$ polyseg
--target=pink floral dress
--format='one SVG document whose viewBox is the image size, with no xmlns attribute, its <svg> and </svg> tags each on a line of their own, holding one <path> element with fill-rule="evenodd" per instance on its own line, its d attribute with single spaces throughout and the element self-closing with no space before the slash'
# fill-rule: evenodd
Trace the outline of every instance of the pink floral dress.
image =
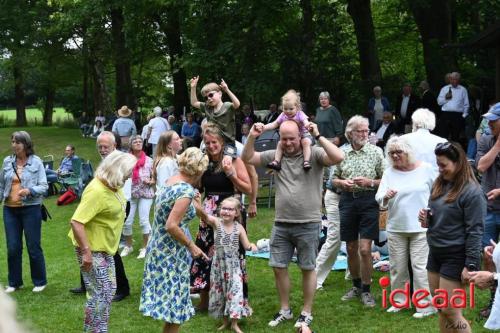
<svg viewBox="0 0 500 333">
<path fill-rule="evenodd" d="M 209 308 L 209 314 L 217 319 L 224 316 L 234 319 L 250 316 L 252 311 L 243 293 L 244 276 L 241 267 L 239 253 L 239 224 L 235 221 L 231 234 L 226 232 L 220 220 L 214 233 L 215 253 L 212 262 L 210 277 Z"/>
</svg>

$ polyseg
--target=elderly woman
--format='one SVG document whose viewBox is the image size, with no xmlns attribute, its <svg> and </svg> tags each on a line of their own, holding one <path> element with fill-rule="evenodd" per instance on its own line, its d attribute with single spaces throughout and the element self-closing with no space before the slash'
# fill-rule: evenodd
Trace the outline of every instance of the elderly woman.
<svg viewBox="0 0 500 333">
<path fill-rule="evenodd" d="M 199 183 L 200 179 L 208 164 L 208 158 L 197 148 L 191 147 L 178 157 L 179 173 L 169 179 L 164 190 L 158 194 L 155 207 L 155 218 L 147 252 L 140 305 L 140 310 L 145 315 L 165 322 L 164 332 L 178 332 L 181 324 L 191 318 L 195 313 L 190 299 L 188 250 L 193 258 L 200 257 L 208 259 L 201 249 L 189 239 L 182 230 L 195 217 L 195 207 L 193 202 L 196 196 L 195 186 Z"/>
<path fill-rule="evenodd" d="M 122 189 L 125 180 L 130 177 L 132 170 L 136 163 L 136 158 L 130 154 L 125 154 L 115 150 L 103 160 L 95 172 L 95 178 L 88 184 L 83 193 L 81 201 L 71 219 L 71 228 L 69 236 L 74 246 L 87 292 L 88 297 L 85 309 L 84 332 L 107 332 L 111 302 L 116 289 L 115 264 L 113 257 L 117 250 L 125 216 L 126 201 Z"/>
<path fill-rule="evenodd" d="M 41 245 L 41 207 L 43 196 L 48 188 L 44 167 L 40 158 L 35 155 L 30 135 L 24 131 L 16 131 L 11 136 L 11 146 L 14 154 L 5 158 L 0 173 L 0 203 L 4 201 L 3 218 L 5 227 L 8 261 L 8 285 L 5 291 L 10 294 L 23 286 L 22 273 L 22 253 L 23 245 L 22 240 L 24 232 L 29 256 L 32 281 L 34 285 L 33 292 L 39 292 L 43 291 L 47 283 L 44 254 Z"/>
<path fill-rule="evenodd" d="M 203 135 L 203 139 L 209 159 L 209 167 L 204 173 L 201 179 L 201 188 L 205 194 L 205 198 L 203 203 L 203 207 L 206 213 L 213 216 L 217 215 L 220 203 L 226 198 L 234 195 L 238 192 L 248 194 L 251 192 L 251 182 L 246 168 L 243 162 L 240 158 L 236 158 L 232 159 L 224 156 L 224 141 L 221 130 L 212 123 L 207 123 Z M 191 269 L 191 282 L 192 292 L 200 292 L 200 300 L 199 309 L 204 310 L 208 308 L 208 296 L 210 280 L 210 271 L 211 261 L 198 258 L 193 261 Z M 213 230 L 204 220 L 200 220 L 200 224 L 198 233 L 196 237 L 196 244 L 211 258 L 214 253 L 214 237 Z M 246 275 L 244 249 L 240 247 L 240 261 L 245 282 L 246 281 Z M 241 224 L 246 228 L 246 214 L 242 214 L 243 219 Z M 244 295 L 246 301 L 247 299 L 246 282 L 244 285 Z"/>
<path fill-rule="evenodd" d="M 129 148 L 129 143 L 131 136 L 137 135 L 137 130 L 134 121 L 129 117 L 132 115 L 132 111 L 125 105 L 120 108 L 117 112 L 119 117 L 113 124 L 112 128 L 112 132 L 116 133 L 120 137 L 121 143 L 121 150 L 126 152 Z"/>
<path fill-rule="evenodd" d="M 467 160 L 465 153 L 459 144 L 447 142 L 438 144 L 435 149 L 439 171 L 439 175 L 433 185 L 428 206 L 430 210 L 421 209 L 419 213 L 419 220 L 424 228 L 428 227 L 427 236 L 429 247 L 429 255 L 427 264 L 428 276 L 431 293 L 435 294 L 436 289 L 445 289 L 451 297 L 454 289 L 463 288 L 465 283 L 469 282 L 470 272 L 478 270 L 482 248 L 481 240 L 486 212 L 486 199 Z M 467 333 L 472 332 L 469 323 L 463 316 L 462 309 L 450 307 L 441 308 L 439 315 L 439 326 L 441 332 L 448 332 L 450 327 L 460 327 L 462 332 Z"/>
<path fill-rule="evenodd" d="M 383 111 L 390 111 L 390 105 L 388 99 L 384 96 L 382 96 L 382 90 L 380 86 L 375 86 L 373 89 L 373 93 L 374 97 L 370 98 L 368 104 L 368 110 L 370 121 L 370 128 L 373 129 L 377 126 L 377 123 L 383 121 Z"/>
<path fill-rule="evenodd" d="M 153 160 L 144 153 L 143 148 L 143 138 L 139 135 L 131 137 L 130 153 L 136 157 L 137 161 L 132 173 L 131 197 L 130 202 L 130 209 L 129 214 L 125 222 L 123 230 L 123 234 L 125 241 L 125 245 L 120 255 L 124 257 L 133 252 L 132 239 L 132 228 L 136 213 L 138 212 L 140 225 L 143 237 L 143 244 L 136 259 L 144 259 L 146 252 L 146 248 L 151 230 L 149 218 L 151 205 L 152 205 L 155 192 L 154 187 L 155 182 L 152 177 Z"/>
<path fill-rule="evenodd" d="M 387 157 L 390 167 L 385 170 L 375 198 L 383 208 L 388 208 L 388 216 L 386 228 L 388 238 L 389 254 L 391 265 L 390 275 L 391 279 L 391 289 L 404 289 L 405 283 L 409 283 L 410 278 L 408 270 L 408 263 L 411 262 L 415 290 L 429 290 L 426 267 L 428 253 L 429 251 L 426 238 L 426 229 L 422 228 L 418 220 L 418 212 L 427 206 L 433 182 L 437 175 L 430 164 L 416 160 L 411 147 L 402 137 L 392 137 L 387 144 Z M 412 317 L 421 318 L 432 314 L 436 311 L 433 307 L 423 308 L 417 308 L 417 312 Z M 399 312 L 401 308 L 392 306 L 386 311 L 392 313 Z M 395 302 L 404 304 L 404 296 L 396 295 Z M 421 301 L 431 301 L 430 297 Z"/>
<path fill-rule="evenodd" d="M 342 135 L 343 127 L 343 121 L 339 111 L 335 107 L 331 105 L 329 92 L 324 91 L 319 94 L 319 100 L 320 106 L 316 109 L 315 122 L 318 126 L 320 134 L 338 146 L 340 144 Z"/>
</svg>

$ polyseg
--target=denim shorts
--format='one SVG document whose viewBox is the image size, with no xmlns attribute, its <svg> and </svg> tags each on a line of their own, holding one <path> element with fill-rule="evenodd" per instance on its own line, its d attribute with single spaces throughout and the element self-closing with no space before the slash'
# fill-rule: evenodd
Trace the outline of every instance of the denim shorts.
<svg viewBox="0 0 500 333">
<path fill-rule="evenodd" d="M 494 242 L 498 242 L 498 239 L 500 231 L 500 213 L 494 213 L 488 212 L 485 219 L 484 228 L 484 232 L 482 238 L 482 242 L 483 248 L 491 244 L 490 239 L 494 241 Z"/>
<path fill-rule="evenodd" d="M 304 270 L 314 270 L 316 265 L 316 259 L 318 252 L 321 222 L 301 223 L 286 223 L 276 222 L 273 227 L 270 242 L 270 257 L 269 266 L 279 268 L 286 268 L 292 259 L 295 249 L 297 250 L 297 262 L 299 267 Z"/>
</svg>

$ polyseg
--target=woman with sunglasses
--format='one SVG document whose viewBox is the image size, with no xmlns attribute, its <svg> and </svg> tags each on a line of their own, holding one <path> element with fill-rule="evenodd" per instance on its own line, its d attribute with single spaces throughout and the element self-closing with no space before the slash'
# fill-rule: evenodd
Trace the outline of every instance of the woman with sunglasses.
<svg viewBox="0 0 500 333">
<path fill-rule="evenodd" d="M 232 159 L 224 154 L 225 145 L 223 135 L 220 129 L 212 123 L 207 123 L 204 128 L 203 137 L 209 161 L 208 167 L 201 178 L 201 187 L 200 192 L 204 192 L 205 196 L 203 203 L 203 209 L 208 215 L 215 216 L 219 213 L 220 203 L 225 199 L 235 195 L 239 197 L 239 193 L 249 194 L 251 191 L 251 182 L 246 168 L 242 160 L 239 158 Z M 191 284 L 192 292 L 200 292 L 200 297 L 199 310 L 208 310 L 210 282 L 210 275 L 211 259 L 214 254 L 214 230 L 201 218 L 195 244 L 210 257 L 210 260 L 205 260 L 201 258 L 194 259 L 191 266 Z M 240 246 L 240 261 L 242 268 L 242 274 L 246 282 L 245 255 L 245 249 Z M 246 283 L 244 283 L 244 294 L 245 304 L 242 306 L 247 307 L 247 292 Z M 246 227 L 246 213 L 242 213 L 242 219 L 241 223 L 244 228 Z"/>
<path fill-rule="evenodd" d="M 388 162 L 390 167 L 384 171 L 375 199 L 384 208 L 388 208 L 388 216 L 386 228 L 391 266 L 390 274 L 392 290 L 405 288 L 405 283 L 409 283 L 410 278 L 408 266 L 410 261 L 413 273 L 413 281 L 415 290 L 429 289 L 426 266 L 429 251 L 426 236 L 426 229 L 422 228 L 418 220 L 418 211 L 427 206 L 433 182 L 437 175 L 432 166 L 428 163 L 416 160 L 414 152 L 409 143 L 402 137 L 392 137 L 387 143 L 386 149 Z M 413 318 L 421 318 L 433 314 L 437 311 L 431 306 L 424 308 L 417 308 Z M 393 313 L 399 312 L 404 305 L 404 296 L 396 295 L 395 300 L 401 307 L 391 306 L 386 312 Z M 430 296 L 421 301 L 426 302 L 431 301 Z"/>
<path fill-rule="evenodd" d="M 435 151 L 439 171 L 439 175 L 433 185 L 427 209 L 421 209 L 419 213 L 419 220 L 423 228 L 428 228 L 427 237 L 429 248 L 429 254 L 427 266 L 429 283 L 433 296 L 436 289 L 445 289 L 451 298 L 454 289 L 463 289 L 469 281 L 471 271 L 476 271 L 479 265 L 482 248 L 481 239 L 483 231 L 483 225 L 486 214 L 486 199 L 467 160 L 465 153 L 459 144 L 451 142 L 437 144 Z M 441 333 L 450 331 L 450 327 L 458 327 L 462 328 L 460 332 L 467 333 L 472 331 L 468 322 L 463 316 L 461 309 L 448 305 L 448 307 L 443 307 L 439 313 L 439 325 Z"/>
</svg>

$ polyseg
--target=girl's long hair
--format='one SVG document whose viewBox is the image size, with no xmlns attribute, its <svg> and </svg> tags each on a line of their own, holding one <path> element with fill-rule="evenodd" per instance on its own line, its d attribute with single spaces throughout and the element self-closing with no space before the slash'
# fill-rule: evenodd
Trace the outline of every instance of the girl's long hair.
<svg viewBox="0 0 500 333">
<path fill-rule="evenodd" d="M 176 154 L 169 146 L 172 141 L 173 137 L 176 132 L 172 130 L 168 131 L 164 132 L 160 135 L 156 149 L 156 151 L 153 162 L 152 177 L 156 183 L 157 177 L 156 168 L 163 158 L 169 158 L 176 159 Z"/>
</svg>

